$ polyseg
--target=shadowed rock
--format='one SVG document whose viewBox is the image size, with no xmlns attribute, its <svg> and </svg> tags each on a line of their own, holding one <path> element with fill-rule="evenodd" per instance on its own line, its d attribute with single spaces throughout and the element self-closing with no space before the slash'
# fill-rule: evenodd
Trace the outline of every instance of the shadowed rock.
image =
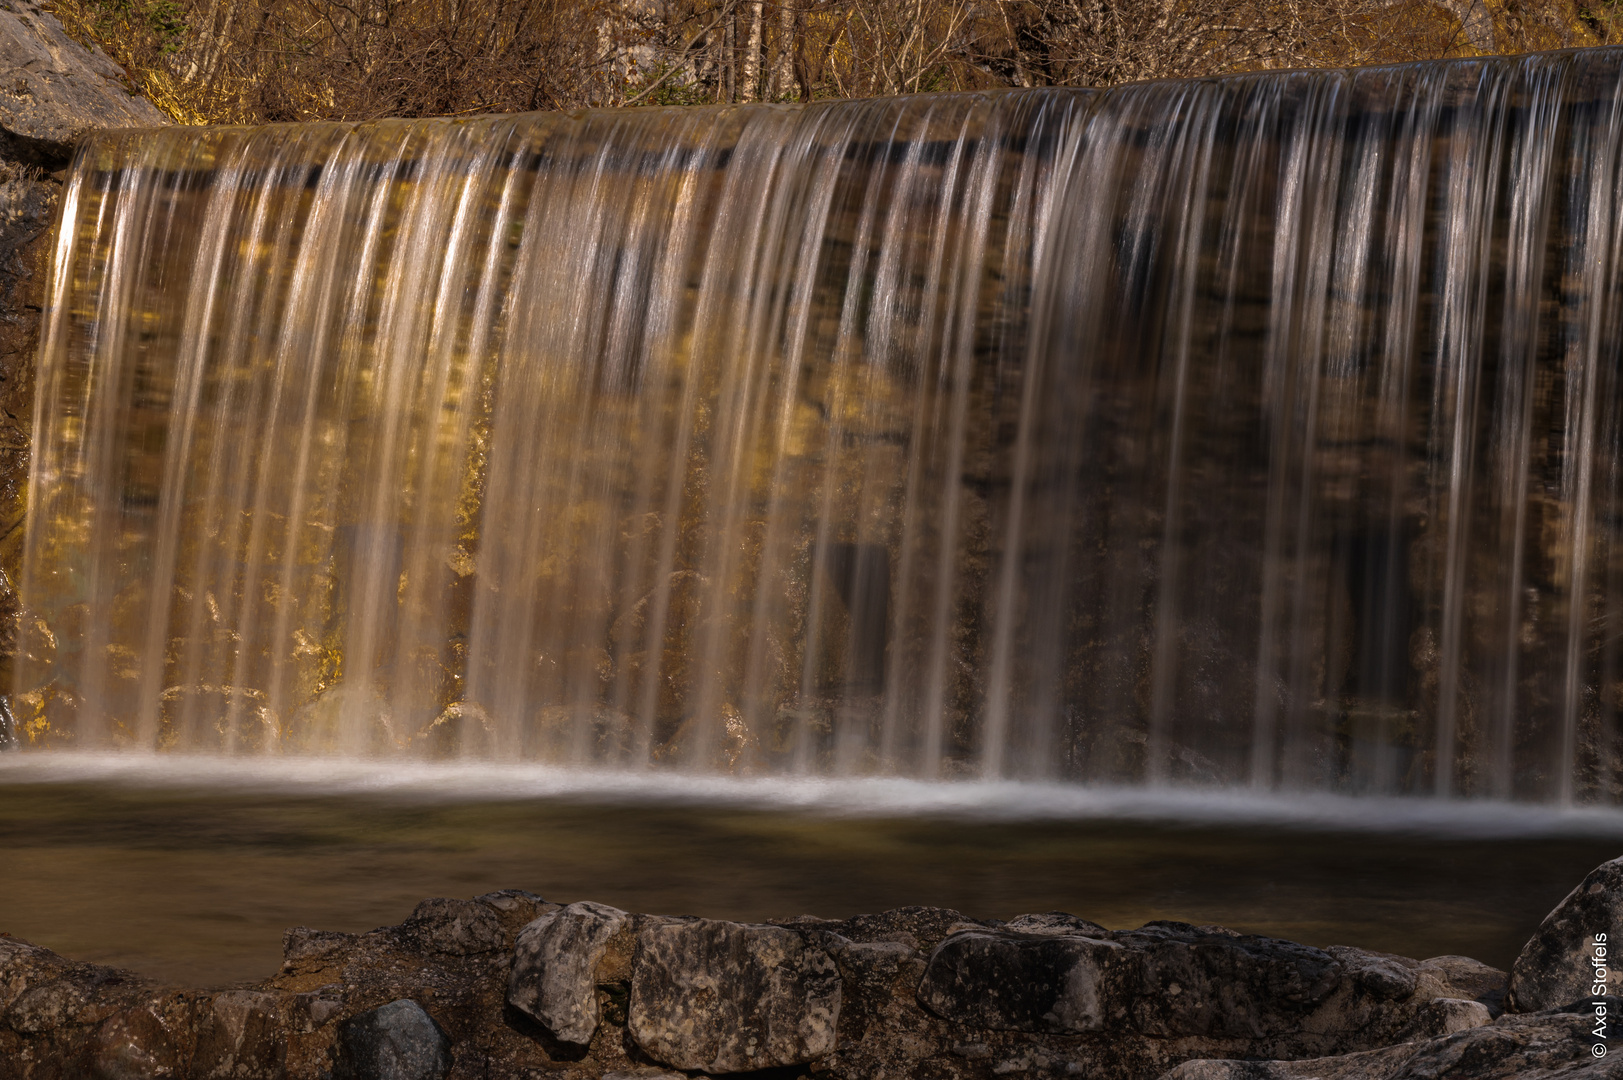
<svg viewBox="0 0 1623 1080">
<path fill-rule="evenodd" d="M 1072 1032 L 1098 1030 L 1124 1020 L 1141 979 L 1139 958 L 1133 951 L 1113 942 L 1077 936 L 970 930 L 948 936 L 932 956 L 917 994 L 921 1004 L 942 1018 L 974 1027 L 994 1030 Z"/>
<path fill-rule="evenodd" d="M 442 1080 L 450 1071 L 453 1063 L 450 1038 L 416 1001 L 401 999 L 356 1016 L 344 1024 L 340 1029 L 334 1073 L 335 1080 Z"/>
</svg>

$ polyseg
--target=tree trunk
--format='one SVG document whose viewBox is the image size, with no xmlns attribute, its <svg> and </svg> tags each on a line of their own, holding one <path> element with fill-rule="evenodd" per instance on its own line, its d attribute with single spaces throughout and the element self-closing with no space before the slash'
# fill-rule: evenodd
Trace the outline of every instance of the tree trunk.
<svg viewBox="0 0 1623 1080">
<path fill-rule="evenodd" d="M 760 100 L 762 93 L 761 77 L 762 73 L 763 0 L 752 0 L 748 5 L 749 17 L 749 27 L 744 52 L 741 100 L 750 101 Z"/>
</svg>

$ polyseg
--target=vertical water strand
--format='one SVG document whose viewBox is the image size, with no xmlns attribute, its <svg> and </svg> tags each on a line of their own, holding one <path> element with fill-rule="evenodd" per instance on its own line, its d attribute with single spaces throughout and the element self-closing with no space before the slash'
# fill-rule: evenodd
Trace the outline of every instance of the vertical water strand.
<svg viewBox="0 0 1623 1080">
<path fill-rule="evenodd" d="M 1146 779 L 1153 784 L 1165 783 L 1168 775 L 1169 731 L 1176 702 L 1177 668 L 1184 661 L 1177 622 L 1184 561 L 1183 512 L 1185 447 L 1189 435 L 1188 398 L 1194 313 L 1204 237 L 1207 191 L 1211 176 L 1216 120 L 1222 99 L 1207 89 L 1205 93 L 1191 93 L 1173 112 L 1181 138 L 1163 162 L 1153 154 L 1148 158 L 1158 173 L 1179 182 L 1168 185 L 1172 199 L 1162 194 L 1163 214 L 1171 210 L 1166 249 L 1170 259 L 1166 323 L 1154 343 L 1153 354 L 1162 370 L 1157 371 L 1158 419 L 1166 418 L 1165 476 L 1158 591 L 1155 600 L 1154 626 L 1155 644 L 1151 660 L 1151 694 L 1145 757 Z M 1145 255 L 1124 257 L 1129 266 Z M 1129 224 L 1130 236 L 1140 232 Z"/>
<path fill-rule="evenodd" d="M 186 527 L 195 548 L 189 560 L 183 542 L 179 551 L 182 579 L 193 594 L 181 635 L 180 682 L 164 691 L 170 701 L 168 734 L 185 742 L 235 750 L 239 733 L 228 726 L 231 717 L 241 715 L 243 697 L 262 697 L 262 692 L 237 681 L 231 672 L 261 643 L 236 633 L 244 612 L 256 609 L 261 598 L 253 591 L 252 536 L 266 524 L 252 514 L 258 460 L 278 423 L 279 388 L 270 381 L 264 346 L 279 334 L 287 282 L 286 270 L 304 220 L 304 162 L 321 143 L 322 128 L 270 130 L 249 138 L 242 149 L 255 166 L 244 175 L 243 193 L 252 195 L 239 212 L 240 230 L 233 238 L 243 254 L 213 286 L 222 292 L 213 330 L 217 344 L 200 360 L 205 417 L 193 445 L 208 461 L 199 471 L 209 479 Z M 275 736 L 262 727 L 242 734 L 255 746 Z"/>
<path fill-rule="evenodd" d="M 455 127 L 446 133 L 449 146 L 442 166 L 450 171 L 442 197 L 453 209 L 433 247 L 443 253 L 444 266 L 436 282 L 423 282 L 432 297 L 419 299 L 432 315 L 419 337 L 422 358 L 404 470 L 411 478 L 400 514 L 403 529 L 398 627 L 388 698 L 389 714 L 399 726 L 397 738 L 418 738 L 455 693 L 456 665 L 449 651 L 451 595 L 458 572 L 458 503 L 464 484 L 470 434 L 480 405 L 489 329 L 505 285 L 506 211 L 513 195 L 512 145 L 521 138 L 510 119 Z M 464 749 L 479 741 L 469 724 L 459 734 Z"/>
<path fill-rule="evenodd" d="M 942 338 L 932 396 L 940 404 L 931 424 L 932 432 L 945 432 L 945 460 L 938 475 L 940 512 L 936 527 L 935 560 L 923 583 L 929 597 L 928 639 L 923 667 L 925 673 L 920 714 L 919 775 L 931 780 L 941 777 L 946 770 L 954 707 L 962 708 L 961 695 L 947 680 L 955 651 L 961 648 L 952 619 L 955 602 L 974 599 L 960 597 L 961 545 L 965 543 L 964 469 L 967 427 L 975 377 L 976 321 L 979 315 L 988 238 L 998 194 L 997 181 L 1002 163 L 998 150 L 1004 130 L 1001 113 L 995 113 L 977 141 L 965 188 L 965 219 L 957 231 L 945 283 L 949 300 L 941 315 Z"/>
<path fill-rule="evenodd" d="M 55 659 L 50 632 L 41 614 L 30 607 L 30 601 L 45 594 L 48 578 L 56 579 L 60 571 L 43 569 L 47 529 L 54 540 L 59 533 L 63 499 L 61 486 L 65 441 L 58 406 L 63 402 L 68 363 L 69 312 L 77 292 L 75 277 L 83 271 L 83 262 L 72 257 L 86 230 L 97 227 L 108 206 L 104 200 L 94 201 L 88 223 L 84 218 L 88 164 L 77 160 L 63 187 L 57 230 L 47 284 L 31 429 L 35 434 L 33 451 L 30 456 L 23 553 L 17 637 L 19 655 L 15 660 L 14 684 L 8 689 L 21 704 L 23 695 L 47 684 Z M 43 662 L 39 654 L 51 647 L 51 662 Z"/>
<path fill-rule="evenodd" d="M 1349 121 L 1350 79 L 1344 76 L 1315 87 L 1298 121 L 1303 127 L 1292 143 L 1310 156 L 1292 171 L 1294 181 L 1304 184 L 1298 235 L 1290 241 L 1299 244 L 1297 294 L 1291 305 L 1293 322 L 1287 330 L 1296 371 L 1290 405 L 1298 434 L 1298 486 L 1292 494 L 1295 519 L 1292 526 L 1291 652 L 1286 682 L 1291 702 L 1281 760 L 1283 785 L 1300 790 L 1325 786 L 1332 776 L 1335 734 L 1333 660 L 1342 646 L 1321 575 L 1334 537 L 1333 466 L 1326 453 L 1334 402 L 1327 334 L 1335 252 L 1338 246 L 1337 213 Z"/>
<path fill-rule="evenodd" d="M 1492 447 L 1497 456 L 1495 492 L 1499 578 L 1498 680 L 1490 715 L 1491 730 L 1484 732 L 1482 794 L 1504 800 L 1514 791 L 1514 750 L 1517 718 L 1524 705 L 1519 686 L 1526 573 L 1531 445 L 1541 338 L 1540 307 L 1544 299 L 1545 262 L 1552 198 L 1550 178 L 1554 153 L 1563 128 L 1562 101 L 1569 87 L 1570 59 L 1541 57 L 1525 62 L 1517 102 L 1524 116 L 1512 132 L 1507 197 L 1509 234 L 1505 243 L 1504 302 L 1499 333 L 1499 384 Z"/>
<path fill-rule="evenodd" d="M 1009 492 L 1000 545 L 995 549 L 990 594 L 985 600 L 992 641 L 987 668 L 979 767 L 983 779 L 1004 779 L 1009 769 L 1012 712 L 1019 707 L 1032 708 L 1031 700 L 1015 701 L 1013 654 L 1030 593 L 1025 579 L 1027 506 L 1034 480 L 1032 459 L 1035 445 L 1042 439 L 1038 414 L 1049 358 L 1026 348 L 1018 359 L 1019 402 L 1013 458 L 1009 467 Z M 1051 193 L 1065 176 L 1055 168 L 1062 163 L 1046 159 L 1044 144 L 1057 110 L 1064 118 L 1068 101 L 1047 99 L 1038 103 L 1023 132 L 1027 148 L 1014 181 L 1005 239 L 1003 276 L 1017 281 L 1029 275 L 1034 283 L 1053 270 Z M 1021 238 L 1033 236 L 1030 270 L 1015 264 L 1023 255 Z M 1005 363 L 1017 357 L 998 357 Z M 1015 297 L 1004 298 L 1012 307 Z"/>
<path fill-rule="evenodd" d="M 109 218 L 97 222 L 91 257 L 100 263 L 94 306 L 105 318 L 86 328 L 81 360 L 70 360 L 68 415 L 76 422 L 67 428 L 73 441 L 59 467 L 70 494 L 65 508 L 70 526 L 82 532 L 81 563 L 64 566 L 69 604 L 67 625 L 59 627 L 58 688 L 75 692 L 80 707 L 73 739 L 81 745 L 112 741 L 116 722 L 105 696 L 112 625 L 101 616 L 118 592 L 116 543 L 123 503 L 119 486 L 121 436 L 127 415 L 127 396 L 122 392 L 130 366 L 138 360 L 129 340 L 140 328 L 130 326 L 142 309 L 152 267 L 137 260 L 150 237 L 163 232 L 170 222 L 140 154 L 134 152 L 121 167 L 100 170 L 104 198 L 118 194 Z"/>
<path fill-rule="evenodd" d="M 1564 444 L 1562 448 L 1563 522 L 1568 562 L 1565 586 L 1567 609 L 1558 752 L 1553 763 L 1555 800 L 1564 805 L 1572 803 L 1575 793 L 1579 722 L 1583 701 L 1582 662 L 1587 639 L 1587 575 L 1593 540 L 1591 528 L 1598 402 L 1594 397 L 1600 376 L 1609 300 L 1616 304 L 1618 244 L 1615 202 L 1619 193 L 1619 151 L 1622 138 L 1623 96 L 1615 92 L 1599 104 L 1576 133 L 1573 158 L 1587 167 L 1576 179 L 1572 213 L 1582 224 L 1569 252 L 1569 268 L 1582 293 L 1573 299 L 1564 349 Z"/>
<path fill-rule="evenodd" d="M 1371 509 L 1382 512 L 1382 541 L 1394 553 L 1407 544 L 1411 497 L 1410 456 L 1415 374 L 1418 356 L 1420 283 L 1423 278 L 1425 226 L 1431 197 L 1432 151 L 1448 77 L 1443 70 L 1410 69 L 1400 87 L 1406 100 L 1397 129 L 1380 263 L 1381 276 L 1386 282 L 1383 326 L 1377 337 L 1375 431 L 1391 454 L 1391 463 L 1375 481 Z M 1405 750 L 1413 754 L 1418 747 L 1401 747 L 1395 731 L 1382 730 L 1375 749 L 1374 790 L 1392 792 L 1413 789 L 1412 764 L 1403 761 Z M 1402 617 L 1408 583 L 1393 573 L 1378 598 L 1385 608 Z M 1407 617 L 1399 623 L 1404 639 L 1391 650 L 1403 649 L 1403 668 L 1412 667 Z M 1406 707 L 1412 695 L 1406 678 L 1400 694 Z"/>
<path fill-rule="evenodd" d="M 821 701 L 836 677 L 825 657 L 836 588 L 830 554 L 843 525 L 848 530 L 845 500 L 839 498 L 845 485 L 843 442 L 848 412 L 860 408 L 853 385 L 860 377 L 864 345 L 862 329 L 869 300 L 870 264 L 878 260 L 886 194 L 895 185 L 895 174 L 907 159 L 892 165 L 892 154 L 907 115 L 897 101 L 871 103 L 868 121 L 855 129 L 857 139 L 843 154 L 849 185 L 844 187 L 845 204 L 836 211 L 835 228 L 849 231 L 849 255 L 838 276 L 837 321 L 809 371 L 806 391 L 821 415 L 820 448 L 810 452 L 808 512 L 810 537 L 807 595 L 798 700 L 802 732 L 798 739 L 797 768 L 807 769 L 813 764 L 813 732 L 807 721 L 820 721 L 825 708 L 830 743 L 837 741 L 842 702 L 835 693 L 831 708 Z"/>
<path fill-rule="evenodd" d="M 1477 701 L 1461 694 L 1466 661 L 1466 591 L 1472 510 L 1488 269 L 1483 258 L 1490 245 L 1501 166 L 1505 97 L 1510 74 L 1503 62 L 1484 62 L 1471 87 L 1462 89 L 1453 124 L 1471 127 L 1451 138 L 1441 183 L 1445 200 L 1438 244 L 1439 309 L 1435 324 L 1434 452 L 1446 474 L 1446 494 L 1434 495 L 1434 519 L 1446 522 L 1442 572 L 1438 681 L 1434 744 L 1434 788 L 1440 798 L 1456 793 L 1462 699 L 1474 711 L 1467 721 L 1475 727 Z"/>
<path fill-rule="evenodd" d="M 951 141 L 950 153 L 940 167 L 938 215 L 930 231 L 913 341 L 915 370 L 914 393 L 906 444 L 909 449 L 896 546 L 895 597 L 886 634 L 888 644 L 877 756 L 881 769 L 899 771 L 909 757 L 909 735 L 917 750 L 918 687 L 913 678 L 915 569 L 926 539 L 922 517 L 927 467 L 933 456 L 931 416 L 938 396 L 933 392 L 933 374 L 940 368 L 944 335 L 939 308 L 951 308 L 951 297 L 945 297 L 947 276 L 951 271 L 947 255 L 955 218 L 963 212 L 963 177 L 974 147 L 987 136 L 989 109 L 984 106 L 965 111 Z"/>
<path fill-rule="evenodd" d="M 1316 594 L 1311 588 L 1314 521 L 1314 450 L 1319 427 L 1325 299 L 1340 157 L 1344 147 L 1346 85 L 1338 78 L 1289 87 L 1300 97 L 1282 109 L 1268 325 L 1264 347 L 1263 408 L 1271 438 L 1265 531 L 1256 745 L 1253 750 L 1252 783 L 1293 787 L 1307 783 L 1316 769 L 1316 739 L 1311 728 L 1317 662 L 1322 663 L 1322 624 L 1313 619 Z"/>
<path fill-rule="evenodd" d="M 42 603 L 48 595 L 53 600 L 70 586 L 62 552 L 69 523 L 83 512 L 77 507 L 69 470 L 74 434 L 82 436 L 83 403 L 70 400 L 78 368 L 72 345 L 84 332 L 83 322 L 69 317 L 82 303 L 82 282 L 90 276 L 91 253 L 74 254 L 95 242 L 113 205 L 96 187 L 106 187 L 108 171 L 103 164 L 116 151 L 100 146 L 83 150 L 65 186 L 48 287 L 33 416 L 34 448 L 31 458 L 21 596 L 23 601 L 18 639 L 25 653 L 14 692 L 38 693 L 37 710 L 34 723 L 46 722 L 46 696 L 64 661 Z"/>
<path fill-rule="evenodd" d="M 1078 191 L 1108 190 L 1115 168 L 1113 141 L 1091 165 L 1099 173 L 1084 181 L 1080 167 L 1096 95 L 1081 93 L 1021 98 L 1025 116 L 1004 137 L 1025 144 L 1019 170 L 1011 178 L 1010 208 L 999 239 L 997 333 L 990 345 L 998 366 L 1018 373 L 1020 396 L 1006 523 L 989 617 L 994 639 L 987 680 L 987 747 L 1000 740 L 990 729 L 1001 728 L 1006 750 L 986 773 L 1052 780 L 1067 767 L 1059 736 L 1065 710 L 1065 657 L 1073 646 L 1074 630 L 1068 623 L 1076 516 L 1075 481 L 1086 431 L 1099 345 L 1092 333 L 1076 334 L 1072 319 L 1097 322 L 1096 292 L 1066 279 L 1074 264 L 1085 276 L 1100 276 L 1108 262 L 1110 212 L 1077 199 Z"/>
<path fill-rule="evenodd" d="M 702 626 L 689 638 L 696 662 L 678 752 L 689 768 L 756 768 L 762 763 L 759 740 L 743 727 L 743 680 L 733 673 L 748 661 L 744 635 L 773 633 L 773 626 L 745 622 L 758 584 L 758 566 L 751 567 L 758 518 L 752 487 L 766 448 L 761 445 L 777 358 L 767 321 L 793 267 L 785 265 L 784 205 L 795 198 L 788 154 L 797 144 L 784 138 L 784 116 L 775 112 L 754 113 L 730 153 L 728 193 L 722 199 L 711 240 L 712 250 L 738 253 L 730 257 L 707 259 L 694 315 L 695 378 L 703 379 L 711 418 L 703 439 L 702 490 L 690 558 L 702 580 Z"/>
<path fill-rule="evenodd" d="M 759 564 L 748 623 L 749 637 L 741 695 L 746 719 L 767 736 L 767 751 L 786 758 L 791 769 L 808 770 L 814 752 L 808 705 L 799 699 L 800 672 L 792 670 L 793 638 L 805 628 L 794 626 L 794 607 L 805 584 L 797 571 L 804 563 L 801 478 L 808 469 L 810 404 L 804 399 L 808 367 L 822 359 L 825 278 L 832 277 L 830 236 L 838 199 L 843 190 L 845 158 L 868 113 L 822 108 L 803 113 L 789 128 L 790 154 L 783 178 L 784 189 L 772 203 L 772 232 L 785 234 L 772 291 L 774 308 L 767 327 L 774 340 L 762 344 L 778 350 L 777 367 L 760 406 L 769 412 L 762 451 L 771 468 L 757 474 L 755 500 L 762 524 Z"/>
<path fill-rule="evenodd" d="M 176 577 L 185 476 L 190 466 L 207 356 L 220 294 L 218 287 L 232 234 L 242 171 L 246 163 L 243 147 L 226 144 L 214 147 L 218 156 L 211 162 L 194 161 L 197 171 L 207 168 L 213 179 L 207 186 L 197 244 L 201 257 L 188 282 L 180 322 L 173 376 L 170 381 L 168 409 L 153 538 L 155 542 L 150 564 L 152 583 L 142 637 L 145 642 L 165 642 L 165 648 L 142 648 L 135 727 L 140 746 L 156 746 L 160 735 L 160 707 L 166 684 L 171 598 Z M 177 185 L 175 197 L 185 191 Z"/>
<path fill-rule="evenodd" d="M 277 603 L 269 641 L 266 709 L 289 737 L 292 708 L 320 686 L 309 670 L 322 651 L 319 645 L 327 619 L 318 614 L 331 597 L 310 568 L 317 551 L 331 552 L 319 538 L 320 525 L 331 519 L 319 510 L 311 517 L 311 477 L 320 474 L 327 426 L 322 416 L 338 372 L 334 354 L 342 355 L 344 309 L 340 302 L 358 282 L 352 258 L 368 268 L 376 231 L 363 228 L 361 238 L 354 237 L 354 221 L 376 220 L 376 204 L 362 187 L 371 174 L 365 162 L 368 140 L 353 130 L 335 129 L 312 194 L 310 212 L 287 303 L 284 330 L 275 347 L 277 371 L 302 380 L 302 397 L 291 425 L 294 449 L 284 480 L 282 551 L 272 574 Z M 279 454 L 267 454 L 265 460 L 287 463 Z"/>
</svg>

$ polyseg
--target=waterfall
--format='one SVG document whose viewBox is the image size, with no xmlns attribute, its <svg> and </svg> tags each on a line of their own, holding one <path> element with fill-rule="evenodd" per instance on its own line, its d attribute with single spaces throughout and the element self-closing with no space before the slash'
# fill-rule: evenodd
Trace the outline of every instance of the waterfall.
<svg viewBox="0 0 1623 1080">
<path fill-rule="evenodd" d="M 25 743 L 250 754 L 391 754 L 743 772 L 1062 780 L 1609 802 L 1623 799 L 1618 714 L 1623 707 L 1623 325 L 1623 49 L 1142 84 L 820 103 L 106 133 L 82 148 L 64 193 L 40 360 L 14 708 Z"/>
</svg>

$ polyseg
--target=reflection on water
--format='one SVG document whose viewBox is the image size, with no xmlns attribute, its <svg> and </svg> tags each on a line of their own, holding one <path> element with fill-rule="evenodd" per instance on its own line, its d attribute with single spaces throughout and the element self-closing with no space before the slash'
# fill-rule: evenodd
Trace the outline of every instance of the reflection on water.
<svg viewBox="0 0 1623 1080">
<path fill-rule="evenodd" d="M 422 897 L 525 887 L 562 901 L 591 898 L 635 910 L 756 920 L 805 913 L 833 917 L 912 904 L 946 905 L 983 918 L 1059 908 L 1115 928 L 1160 918 L 1213 923 L 1324 945 L 1342 943 L 1421 957 L 1458 952 L 1505 968 L 1546 912 L 1594 865 L 1619 853 L 1617 834 L 1513 836 L 1399 834 L 1238 820 L 1212 825 L 1102 817 L 1025 819 L 940 814 L 840 815 L 756 804 L 552 796 L 482 799 L 391 792 L 227 789 L 217 785 L 47 782 L 11 770 L 0 782 L 0 843 L 7 855 L 0 881 L 0 929 L 71 955 L 192 983 L 262 979 L 276 968 L 282 930 L 291 925 L 358 931 L 401 921 Z"/>
</svg>

